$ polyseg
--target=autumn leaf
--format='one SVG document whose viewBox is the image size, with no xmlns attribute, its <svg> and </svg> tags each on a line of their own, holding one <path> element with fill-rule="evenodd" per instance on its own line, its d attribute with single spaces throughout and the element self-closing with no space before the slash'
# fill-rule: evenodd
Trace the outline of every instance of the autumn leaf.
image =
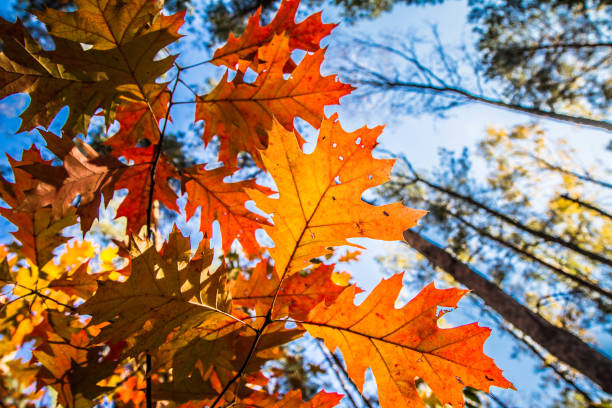
<svg viewBox="0 0 612 408">
<path fill-rule="evenodd" d="M 210 250 L 189 261 L 190 242 L 175 229 L 160 254 L 150 242 L 138 242 L 133 238 L 130 248 L 131 262 L 129 266 L 128 278 L 125 282 L 99 281 L 96 294 L 79 307 L 79 313 L 93 316 L 90 325 L 111 321 L 93 341 L 98 342 L 111 341 L 116 342 L 127 339 L 132 339 L 129 354 L 134 355 L 141 351 L 153 350 L 162 344 L 170 332 L 176 329 L 184 331 L 196 326 L 211 316 L 231 312 L 231 300 L 223 289 L 224 269 L 220 268 L 215 271 L 210 270 L 213 254 Z"/>
<path fill-rule="evenodd" d="M 260 23 L 261 15 L 261 7 L 250 18 L 242 35 L 238 39 L 231 33 L 226 44 L 215 51 L 211 63 L 219 66 L 224 65 L 234 70 L 239 66 L 243 71 L 250 66 L 259 49 L 271 41 L 274 36 L 286 33 L 289 38 L 289 47 L 290 51 L 297 49 L 312 52 L 319 50 L 319 44 L 322 38 L 327 37 L 337 24 L 323 24 L 321 20 L 321 12 L 312 15 L 299 23 L 294 23 L 300 0 L 282 0 L 278 11 L 274 18 L 269 24 L 262 27 Z"/>
<path fill-rule="evenodd" d="M 303 320 L 315 306 L 322 302 L 330 304 L 347 288 L 334 283 L 332 279 L 334 266 L 321 264 L 305 275 L 295 274 L 284 280 L 277 296 L 279 306 L 286 307 L 287 311 L 277 309 L 274 317 L 278 318 L 283 314 L 288 315 L 298 320 Z M 272 267 L 266 262 L 260 262 L 254 268 L 248 280 L 242 274 L 232 283 L 231 290 L 234 303 L 236 307 L 243 306 L 253 309 L 267 310 L 270 306 L 280 282 L 278 276 L 272 271 Z"/>
<path fill-rule="evenodd" d="M 257 408 L 261 407 L 276 408 L 329 408 L 336 407 L 344 396 L 336 393 L 329 393 L 321 391 L 314 395 L 310 400 L 306 402 L 302 400 L 302 394 L 301 390 L 291 390 L 280 399 L 276 396 L 254 392 L 246 398 L 242 398 L 239 402 L 240 406 Z M 186 404 L 183 408 L 200 408 L 200 406 Z"/>
<path fill-rule="evenodd" d="M 338 259 L 338 262 L 345 262 L 358 261 L 358 257 L 362 254 L 362 251 L 356 250 L 358 251 L 348 251 L 342 256 Z"/>
<path fill-rule="evenodd" d="M 160 202 L 168 209 L 179 212 L 179 208 L 176 202 L 178 197 L 168 183 L 171 178 L 179 180 L 180 176 L 167 157 L 162 152 L 155 166 L 154 185 L 152 186 L 150 177 L 155 155 L 155 146 L 145 147 L 136 147 L 124 150 L 120 154 L 132 164 L 122 175 L 115 185 L 116 190 L 127 188 L 127 194 L 117 210 L 116 218 L 124 216 L 127 218 L 127 233 L 138 234 L 141 228 L 147 224 L 148 205 L 152 187 L 153 188 L 152 199 Z"/>
<path fill-rule="evenodd" d="M 11 234 L 22 244 L 21 252 L 36 266 L 43 267 L 53 256 L 53 250 L 67 241 L 69 239 L 62 235 L 62 231 L 67 227 L 76 223 L 76 214 L 74 210 L 64 212 L 61 217 L 54 217 L 51 206 L 37 206 L 27 209 L 22 209 L 23 202 L 28 201 L 30 192 L 38 187 L 38 183 L 23 167 L 34 165 L 51 165 L 50 161 L 43 160 L 38 149 L 34 146 L 23 152 L 21 162 L 9 157 L 9 162 L 13 170 L 15 183 L 10 183 L 0 176 L 0 196 L 4 202 L 10 206 L 9 208 L 0 208 L 0 214 L 19 229 Z"/>
<path fill-rule="evenodd" d="M 262 211 L 273 214 L 274 226 L 263 226 L 276 246 L 268 249 L 275 262 L 276 273 L 281 277 L 299 271 L 308 265 L 312 259 L 330 252 L 329 247 L 345 245 L 355 245 L 348 242 L 348 238 L 364 237 L 385 240 L 401 240 L 403 231 L 415 225 L 418 219 L 424 215 L 424 211 L 407 208 L 398 203 L 376 206 L 364 202 L 361 198 L 364 191 L 387 181 L 394 160 L 373 159 L 372 151 L 377 145 L 376 140 L 381 131 L 381 127 L 372 129 L 363 128 L 349 134 L 341 128 L 336 116 L 323 121 L 315 150 L 312 154 L 305 154 L 299 147 L 295 133 L 287 131 L 276 121 L 271 131 L 269 147 L 261 153 L 263 163 L 274 179 L 279 191 L 279 199 L 270 198 L 254 190 L 247 191 Z"/>
<path fill-rule="evenodd" d="M 247 357 L 250 347 L 258 333 L 242 325 L 226 318 L 218 320 L 211 328 L 205 323 L 200 327 L 195 328 L 179 336 L 173 335 L 154 355 L 155 359 L 166 362 L 166 366 L 172 368 L 173 381 L 155 385 L 154 391 L 158 398 L 182 402 L 216 397 L 220 391 L 220 384 L 225 384 L 233 377 Z M 257 351 L 242 372 L 248 374 L 259 372 L 263 364 L 280 356 L 278 347 L 303 336 L 303 329 L 286 329 L 284 321 L 269 325 L 259 339 Z M 247 320 L 249 316 L 242 316 Z"/>
<path fill-rule="evenodd" d="M 110 146 L 115 154 L 119 154 L 122 151 L 134 147 L 142 140 L 146 139 L 152 144 L 157 144 L 159 141 L 159 132 L 158 125 L 160 119 L 164 118 L 170 101 L 170 93 L 163 89 L 150 103 L 144 102 L 133 102 L 120 105 L 117 109 L 115 117 L 121 128 L 108 139 L 104 141 L 104 145 Z"/>
<path fill-rule="evenodd" d="M 174 62 L 174 56 L 169 56 L 159 60 L 155 58 L 159 51 L 179 38 L 178 30 L 183 22 L 183 13 L 167 16 L 159 15 L 160 3 L 144 0 L 125 2 L 118 0 L 108 0 L 97 2 L 76 0 L 77 11 L 66 12 L 49 9 L 35 13 L 39 19 L 46 24 L 55 46 L 52 51 L 45 51 L 27 32 L 21 23 L 0 22 L 0 35 L 3 45 L 0 61 L 0 75 L 1 97 L 20 92 L 28 92 L 31 99 L 30 105 L 21 116 L 23 121 L 19 131 L 30 130 L 39 125 L 46 128 L 62 107 L 69 104 L 70 110 L 65 130 L 71 136 L 86 132 L 92 115 L 100 108 L 104 109 L 108 126 L 112 122 L 116 108 L 127 100 L 138 101 L 152 101 L 166 85 L 156 83 L 157 78 L 170 69 Z M 91 47 L 85 50 L 82 44 Z"/>
<path fill-rule="evenodd" d="M 79 197 L 79 205 L 76 211 L 80 218 L 82 230 L 86 232 L 90 229 L 94 219 L 98 216 L 99 206 L 103 198 L 106 206 L 112 197 L 116 183 L 128 167 L 113 157 L 101 157 L 91 146 L 79 141 L 74 141 L 66 135 L 59 137 L 50 132 L 38 130 L 47 143 L 46 147 L 62 161 L 62 166 L 53 166 L 49 163 L 41 163 L 23 164 L 19 167 L 34 177 L 38 182 L 18 208 L 33 210 L 40 207 L 51 206 L 54 219 L 64 218 L 67 213 L 74 211 L 73 204 L 74 199 Z"/>
<path fill-rule="evenodd" d="M 270 225 L 265 218 L 250 211 L 245 207 L 245 203 L 250 199 L 245 190 L 246 188 L 259 190 L 264 194 L 272 194 L 271 190 L 257 184 L 254 179 L 230 183 L 224 182 L 225 178 L 231 176 L 236 169 L 222 167 L 207 171 L 203 165 L 197 165 L 185 169 L 181 172 L 183 189 L 189 196 L 185 209 L 187 219 L 192 218 L 197 209 L 201 206 L 200 227 L 205 239 L 213 238 L 213 222 L 218 220 L 221 231 L 223 252 L 228 252 L 234 240 L 238 239 L 247 255 L 256 255 L 261 253 L 261 249 L 255 238 L 255 231 L 265 225 Z"/>
<path fill-rule="evenodd" d="M 492 360 L 483 353 L 483 345 L 490 333 L 490 329 L 481 327 L 476 323 L 445 329 L 439 328 L 437 324 L 439 318 L 449 310 L 440 308 L 455 308 L 459 299 L 468 291 L 456 289 L 436 289 L 432 283 L 426 287 L 406 305 L 399 309 L 395 308 L 395 302 L 401 290 L 403 274 L 398 274 L 381 282 L 359 307 L 354 305 L 355 290 L 345 290 L 331 307 L 322 303 L 313 309 L 302 325 L 312 336 L 323 339 L 329 350 L 341 349 L 350 375 L 359 388 L 363 388 L 365 371 L 371 367 L 378 387 L 380 403 L 382 408 L 402 406 L 410 407 L 425 406 L 417 393 L 414 381 L 415 376 L 423 379 L 442 403 L 458 407 L 464 406 L 462 390 L 468 386 L 488 392 L 491 385 L 506 388 L 513 388 L 512 384 L 505 379 Z"/>
<path fill-rule="evenodd" d="M 174 56 L 156 59 L 158 52 L 182 36 L 177 33 L 184 20 L 184 11 L 170 16 L 160 15 L 162 2 L 147 0 L 138 0 L 127 2 L 120 0 L 105 0 L 93 2 L 88 0 L 75 0 L 77 10 L 72 12 L 59 11 L 49 8 L 35 14 L 45 24 L 56 44 L 67 44 L 66 48 L 56 49 L 51 58 L 73 68 L 91 72 L 104 73 L 115 88 L 125 95 L 129 94 L 137 100 L 151 103 L 164 85 L 155 83 L 156 79 L 170 69 L 174 62 Z M 92 47 L 84 51 L 80 44 L 85 44 Z"/>
<path fill-rule="evenodd" d="M 147 0 L 133 0 L 129 2 L 125 2 L 118 0 L 102 0 L 98 1 L 84 0 L 75 0 L 77 10 L 72 12 L 66 12 L 48 8 L 42 12 L 33 12 L 38 18 L 45 23 L 50 33 L 55 37 L 67 39 L 89 45 L 96 50 L 109 50 L 125 44 L 136 39 L 143 34 L 159 15 L 161 8 L 160 2 Z"/>
<path fill-rule="evenodd" d="M 57 313 L 45 313 L 43 322 L 36 327 L 38 334 L 45 340 L 31 352 L 35 358 L 42 366 L 37 375 L 37 382 L 41 385 L 50 385 L 58 392 L 58 402 L 67 408 L 93 407 L 95 405 L 94 398 L 109 390 L 97 385 L 100 380 L 112 374 L 117 362 L 103 356 L 104 346 L 89 347 L 90 337 L 86 330 L 73 327 L 68 317 Z"/>
<path fill-rule="evenodd" d="M 286 79 L 283 68 L 291 57 L 289 37 L 285 35 L 278 35 L 273 38 L 269 44 L 260 48 L 258 52 L 262 59 L 269 61 L 266 69 L 258 75 L 254 83 L 243 82 L 242 75 L 237 75 L 231 82 L 227 82 L 227 73 L 213 90 L 208 94 L 198 98 L 196 108 L 196 121 L 205 120 L 204 142 L 209 143 L 216 134 L 220 137 L 220 147 L 219 160 L 230 166 L 235 165 L 237 156 L 240 151 L 247 151 L 261 167 L 259 150 L 267 146 L 268 133 L 275 117 L 287 130 L 292 130 L 295 117 L 300 117 L 318 129 L 324 117 L 324 106 L 337 104 L 340 98 L 354 90 L 351 86 L 337 81 L 334 76 L 320 76 L 320 66 L 324 57 L 324 49 L 311 54 L 307 54 Z"/>
<path fill-rule="evenodd" d="M 103 277 L 100 274 L 96 275 L 88 273 L 88 263 L 84 263 L 73 272 L 68 271 L 58 278 L 51 281 L 48 287 L 51 289 L 61 291 L 71 296 L 76 296 L 82 299 L 88 299 L 94 293 L 97 288 L 97 280 Z"/>
<path fill-rule="evenodd" d="M 23 163 L 18 168 L 28 173 L 38 182 L 16 209 L 33 211 L 40 207 L 51 206 L 54 219 L 58 219 L 73 210 L 73 202 L 78 196 L 79 202 L 76 211 L 81 221 L 81 227 L 84 232 L 88 231 L 98 214 L 102 199 L 106 206 L 116 190 L 127 189 L 128 193 L 117 210 L 117 217 L 128 217 L 127 233 L 138 233 L 143 225 L 147 225 L 147 214 L 151 189 L 150 173 L 154 163 L 155 147 L 134 147 L 117 152 L 117 156 L 122 156 L 132 164 L 128 166 L 113 156 L 101 156 L 91 147 L 83 142 L 74 140 L 65 135 L 60 138 L 49 132 L 39 130 L 50 150 L 62 161 L 62 166 L 54 166 L 49 162 Z M 158 200 L 171 210 L 179 211 L 176 201 L 177 196 L 168 183 L 169 178 L 179 179 L 179 175 L 165 155 L 161 154 L 156 164 L 154 191 L 152 195 L 152 200 Z"/>
<path fill-rule="evenodd" d="M 0 55 L 0 98 L 18 93 L 27 92 L 30 97 L 30 104 L 20 116 L 22 121 L 19 131 L 31 130 L 38 126 L 48 127 L 55 116 L 63 106 L 70 105 L 70 111 L 65 128 L 75 134 L 85 132 L 91 117 L 99 107 L 109 106 L 115 93 L 113 85 L 106 79 L 95 73 L 88 73 L 81 71 L 71 71 L 60 63 L 52 61 L 48 53 L 31 36 L 20 21 L 11 24 L 0 18 L 0 38 L 2 42 L 2 51 Z M 63 44 L 56 44 L 56 50 L 60 50 Z"/>
</svg>

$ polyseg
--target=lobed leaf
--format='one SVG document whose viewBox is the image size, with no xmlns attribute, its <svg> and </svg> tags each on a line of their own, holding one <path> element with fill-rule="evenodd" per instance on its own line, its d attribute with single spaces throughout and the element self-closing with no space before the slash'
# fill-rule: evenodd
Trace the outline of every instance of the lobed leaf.
<svg viewBox="0 0 612 408">
<path fill-rule="evenodd" d="M 402 287 L 402 273 L 381 282 L 359 307 L 354 305 L 355 290 L 345 290 L 333 305 L 319 304 L 301 324 L 312 336 L 322 338 L 330 351 L 340 348 L 345 359 L 349 375 L 359 388 L 363 388 L 365 371 L 371 367 L 378 387 L 380 404 L 382 408 L 402 406 L 411 407 L 425 406 L 415 389 L 415 376 L 424 380 L 441 402 L 456 407 L 464 407 L 462 389 L 467 386 L 488 392 L 491 385 L 506 388 L 515 388 L 503 376 L 501 371 L 492 360 L 483 353 L 483 345 L 491 329 L 480 327 L 475 323 L 454 328 L 442 329 L 437 324 L 439 318 L 450 308 L 455 308 L 459 299 L 468 291 L 456 289 L 436 289 L 432 283 L 423 289 L 418 295 L 402 308 L 395 308 L 395 303 Z M 439 312 L 439 308 L 446 308 Z"/>
<path fill-rule="evenodd" d="M 295 273 L 309 265 L 310 260 L 330 252 L 329 247 L 345 245 L 358 246 L 347 242 L 348 238 L 364 237 L 385 240 L 401 240 L 403 231 L 414 226 L 425 211 L 410 209 L 398 203 L 376 206 L 364 202 L 361 198 L 364 191 L 387 181 L 394 161 L 375 159 L 371 156 L 382 128 L 369 129 L 363 128 L 347 134 L 341 127 L 335 115 L 323 121 L 315 150 L 312 154 L 305 154 L 299 147 L 295 133 L 287 131 L 276 121 L 272 127 L 268 148 L 261 153 L 264 165 L 274 179 L 279 191 L 279 199 L 270 198 L 255 190 L 247 191 L 260 209 L 273 215 L 274 226 L 263 226 L 276 245 L 268 250 L 274 260 L 277 274 L 282 277 Z"/>
<path fill-rule="evenodd" d="M 231 33 L 226 44 L 215 51 L 211 63 L 219 66 L 224 65 L 231 69 L 238 68 L 244 72 L 248 66 L 255 67 L 252 63 L 260 48 L 271 42 L 274 36 L 286 33 L 289 39 L 290 51 L 299 49 L 310 52 L 314 52 L 320 49 L 319 42 L 335 28 L 337 24 L 323 24 L 321 20 L 321 12 L 313 14 L 300 23 L 294 23 L 300 0 L 282 0 L 278 11 L 274 18 L 269 24 L 262 27 L 260 23 L 261 15 L 261 7 L 250 18 L 242 35 L 238 39 Z"/>
<path fill-rule="evenodd" d="M 247 254 L 253 256 L 261 253 L 261 249 L 255 237 L 255 231 L 263 226 L 269 224 L 265 218 L 250 211 L 245 207 L 245 203 L 250 199 L 245 189 L 256 189 L 265 194 L 272 194 L 271 190 L 258 184 L 253 180 L 247 180 L 229 183 L 224 182 L 225 178 L 231 176 L 235 169 L 223 167 L 211 170 L 206 170 L 204 165 L 197 165 L 185 169 L 181 172 L 183 189 L 189 197 L 185 209 L 187 219 L 193 217 L 198 207 L 201 207 L 200 222 L 200 228 L 206 240 L 212 238 L 214 220 L 219 222 L 222 238 L 222 250 L 227 253 L 230 249 L 233 242 L 238 239 Z"/>
<path fill-rule="evenodd" d="M 97 293 L 78 308 L 79 313 L 92 315 L 91 325 L 110 322 L 93 341 L 99 342 L 110 341 L 116 342 L 127 339 L 131 339 L 129 354 L 133 356 L 142 351 L 155 349 L 163 344 L 169 334 L 174 330 L 186 331 L 217 315 L 227 315 L 231 310 L 231 301 L 222 283 L 224 279 L 225 272 L 222 267 L 213 272 L 210 268 L 213 254 L 209 249 L 196 258 L 189 260 L 190 248 L 189 240 L 175 230 L 160 254 L 150 242 L 136 242 L 133 238 L 130 248 L 131 263 L 123 273 L 130 276 L 125 282 L 99 281 Z"/>
<path fill-rule="evenodd" d="M 275 117 L 287 130 L 293 130 L 294 118 L 299 117 L 305 120 L 315 128 L 319 128 L 324 117 L 324 106 L 337 104 L 340 98 L 353 90 L 352 86 L 338 82 L 334 76 L 320 76 L 320 66 L 324 57 L 325 50 L 320 50 L 312 54 L 307 54 L 286 79 L 284 68 L 291 59 L 289 36 L 279 35 L 273 38 L 270 43 L 260 48 L 258 54 L 264 59 L 269 61 L 253 83 L 244 82 L 241 74 L 237 75 L 231 82 L 227 82 L 227 72 L 220 82 L 209 94 L 199 97 L 196 106 L 196 121 L 205 120 L 204 141 L 208 144 L 216 134 L 220 137 L 220 147 L 219 160 L 228 165 L 234 165 L 239 151 L 247 151 L 261 168 L 260 151 L 268 144 L 268 133 Z"/>
</svg>

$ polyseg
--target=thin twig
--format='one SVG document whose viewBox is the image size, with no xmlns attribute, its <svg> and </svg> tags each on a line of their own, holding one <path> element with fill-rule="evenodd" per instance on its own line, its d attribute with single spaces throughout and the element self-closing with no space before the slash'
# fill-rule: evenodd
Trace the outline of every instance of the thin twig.
<svg viewBox="0 0 612 408">
<path fill-rule="evenodd" d="M 155 185 L 155 175 L 158 162 L 161 155 L 163 141 L 172 106 L 174 104 L 172 100 L 180 79 L 180 73 L 182 69 L 178 67 L 179 71 L 170 95 L 170 101 L 165 116 L 163 127 L 160 133 L 159 139 L 155 149 L 150 174 L 150 183 L 147 212 L 147 236 L 152 239 L 152 231 L 151 227 L 154 191 Z M 157 124 L 157 119 L 154 115 L 152 108 L 151 112 Z"/>
<path fill-rule="evenodd" d="M 345 393 L 349 398 L 353 405 L 357 408 L 358 406 L 352 395 L 347 388 L 346 382 L 348 382 L 361 398 L 366 406 L 373 408 L 370 402 L 361 392 L 351 379 L 344 367 L 335 354 L 327 351 L 325 347 L 319 340 L 315 340 L 321 352 L 324 356 L 330 367 L 333 370 Z"/>
<path fill-rule="evenodd" d="M 152 392 L 151 369 L 151 355 L 147 351 L 146 356 L 145 368 L 146 384 L 146 392 L 145 390 L 146 398 L 146 408 L 153 408 Z"/>
</svg>

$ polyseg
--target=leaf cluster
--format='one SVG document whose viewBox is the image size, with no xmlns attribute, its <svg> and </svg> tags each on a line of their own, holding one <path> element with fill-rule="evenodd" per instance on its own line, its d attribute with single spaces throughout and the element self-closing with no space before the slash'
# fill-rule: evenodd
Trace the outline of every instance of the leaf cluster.
<svg viewBox="0 0 612 408">
<path fill-rule="evenodd" d="M 372 157 L 382 127 L 345 132 L 336 115 L 326 117 L 324 107 L 335 104 L 353 88 L 319 72 L 325 53 L 319 43 L 335 26 L 322 23 L 319 12 L 296 24 L 298 1 L 284 0 L 271 23 L 262 26 L 257 10 L 239 38 L 233 35 L 205 62 L 182 66 L 167 48 L 179 40 L 184 13 L 162 14 L 160 2 L 108 0 L 100 1 L 78 0 L 74 11 L 43 10 L 35 14 L 45 25 L 55 48 L 44 49 L 19 22 L 1 21 L 0 88 L 4 94 L 29 93 L 31 103 L 22 114 L 21 130 L 38 129 L 54 159 L 46 160 L 35 145 L 19 159 L 10 159 L 15 181 L 1 180 L 2 214 L 17 227 L 15 244 L 2 248 L 1 279 L 2 298 L 1 339 L 7 355 L 15 355 L 31 344 L 31 360 L 1 373 L 15 382 L 11 390 L 33 389 L 28 399 L 44 404 L 52 394 L 63 407 L 89 407 L 110 399 L 116 406 L 153 406 L 154 401 L 165 401 L 166 406 L 211 407 L 234 405 L 264 407 L 329 407 L 337 405 L 342 396 L 322 391 L 305 403 L 297 390 L 281 395 L 271 392 L 264 364 L 283 357 L 281 347 L 307 333 L 342 351 L 350 378 L 362 389 L 365 371 L 371 367 L 378 383 L 381 407 L 424 405 L 417 391 L 416 376 L 429 385 L 442 403 L 463 406 L 463 388 L 513 387 L 481 349 L 491 330 L 474 324 L 442 329 L 436 323 L 466 292 L 460 289 L 436 289 L 432 283 L 402 309 L 394 307 L 403 283 L 400 274 L 380 283 L 362 305 L 354 306 L 355 295 L 362 291 L 328 261 L 339 246 L 354 245 L 347 239 L 364 237 L 389 241 L 401 239 L 403 231 L 416 225 L 425 212 L 394 203 L 377 206 L 362 201 L 363 192 L 388 181 L 393 162 Z M 204 121 L 202 145 L 218 140 L 221 167 L 209 169 L 206 162 L 179 168 L 164 154 L 164 141 L 173 106 L 190 104 L 195 110 L 194 121 Z M 116 193 L 127 191 L 115 215 L 127 219 L 125 237 L 97 255 L 91 243 L 70 241 L 58 260 L 57 249 L 66 244 L 65 227 L 76 224 L 86 234 Z M 178 214 L 178 195 L 187 195 L 184 212 L 190 217 L 200 210 L 200 230 L 204 237 L 194 251 L 189 238 L 174 227 L 166 240 L 158 231 L 164 221 L 159 206 Z M 188 70 L 206 63 L 226 68 L 222 80 L 206 94 L 190 88 L 182 78 Z M 88 132 L 93 115 L 104 116 L 106 127 L 117 121 L 120 129 L 104 142 L 105 153 L 99 153 L 77 136 Z M 227 182 L 239 169 L 244 152 L 275 182 L 276 191 L 251 179 Z M 301 149 L 305 141 L 295 127 L 297 117 L 318 130 L 315 151 L 308 155 Z M 63 106 L 71 108 L 60 136 L 45 130 Z M 210 246 L 214 222 L 220 226 L 222 258 L 219 262 Z M 192 101 L 176 101 L 179 84 L 193 93 Z M 274 246 L 263 246 L 254 233 L 263 228 Z M 229 254 L 234 243 L 240 244 L 239 264 Z M 245 207 L 250 199 L 269 217 Z M 10 393 L 2 402 L 11 406 L 19 404 Z M 300 60 L 294 56 L 297 49 L 306 53 Z"/>
</svg>

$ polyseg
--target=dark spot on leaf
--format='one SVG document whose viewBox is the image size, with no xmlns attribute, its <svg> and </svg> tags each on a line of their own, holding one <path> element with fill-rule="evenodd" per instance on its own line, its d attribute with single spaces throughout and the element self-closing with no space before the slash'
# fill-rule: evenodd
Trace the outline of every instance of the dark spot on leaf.
<svg viewBox="0 0 612 408">
<path fill-rule="evenodd" d="M 389 215 L 390 214 L 386 211 L 383 211 L 383 214 L 388 217 Z"/>
</svg>

